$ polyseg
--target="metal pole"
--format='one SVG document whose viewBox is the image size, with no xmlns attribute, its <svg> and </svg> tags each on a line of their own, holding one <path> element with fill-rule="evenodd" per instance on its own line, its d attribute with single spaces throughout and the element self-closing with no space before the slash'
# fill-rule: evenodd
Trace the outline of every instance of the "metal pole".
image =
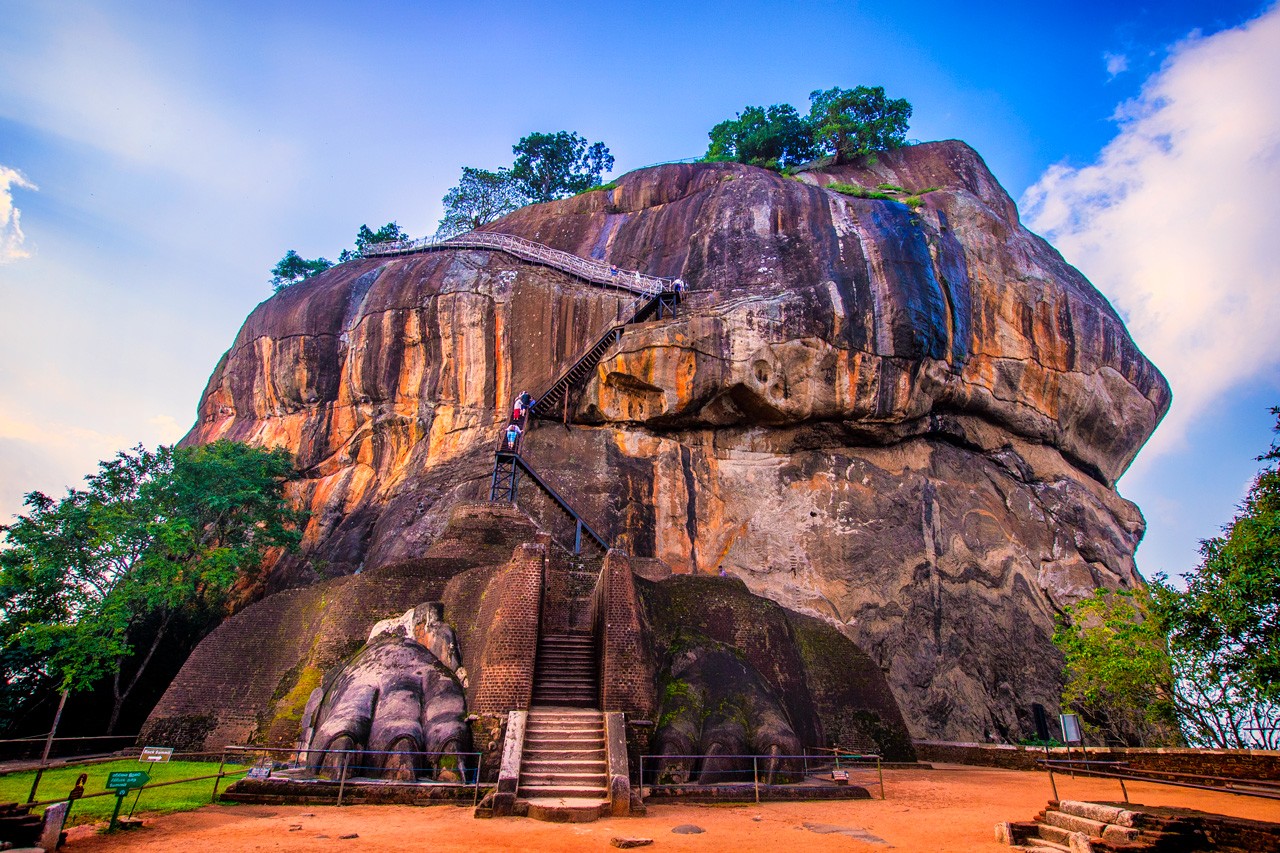
<svg viewBox="0 0 1280 853">
<path fill-rule="evenodd" d="M 1054 777 L 1052 765 L 1047 765 L 1051 787 L 1053 791 L 1053 797 L 1055 801 L 1060 800 L 1060 798 L 1056 787 L 1056 783 Z"/>
<path fill-rule="evenodd" d="M 885 794 L 883 772 L 882 763 L 880 757 L 877 757 L 877 768 L 879 779 L 881 798 L 883 801 L 885 798 Z"/>
<path fill-rule="evenodd" d="M 576 518 L 574 553 L 576 555 L 581 554 L 582 526 L 582 522 L 580 518 Z"/>
<path fill-rule="evenodd" d="M 1124 783 L 1124 779 L 1118 779 L 1120 785 L 1125 803 L 1129 803 L 1129 799 L 1126 787 Z"/>
<path fill-rule="evenodd" d="M 344 754 L 340 772 L 340 781 L 337 802 L 338 807 L 342 806 L 342 801 L 348 764 L 350 756 L 349 752 Z"/>
<path fill-rule="evenodd" d="M 753 755 L 753 771 L 755 794 L 755 798 L 756 804 L 760 802 L 759 782 L 758 773 L 758 758 Z"/>
</svg>

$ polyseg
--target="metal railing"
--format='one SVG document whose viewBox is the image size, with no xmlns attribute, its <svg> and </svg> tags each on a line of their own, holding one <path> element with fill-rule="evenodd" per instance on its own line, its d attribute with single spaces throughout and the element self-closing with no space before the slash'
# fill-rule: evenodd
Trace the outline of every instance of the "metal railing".
<svg viewBox="0 0 1280 853">
<path fill-rule="evenodd" d="M 676 786 L 683 788 L 739 788 L 745 792 L 752 789 L 756 803 L 761 801 L 761 788 L 784 786 L 797 789 L 843 782 L 854 784 L 859 780 L 878 786 L 881 800 L 885 799 L 882 759 L 879 755 L 846 753 L 808 754 L 801 755 L 678 755 L 670 754 L 640 756 L 640 791 L 642 799 L 655 787 Z"/>
<path fill-rule="evenodd" d="M 330 786 L 337 782 L 337 805 L 341 806 L 348 784 L 383 786 L 453 786 L 471 789 L 472 805 L 479 801 L 479 770 L 482 754 L 477 752 L 349 749 L 297 749 L 245 746 L 227 746 L 226 755 L 238 757 L 238 763 L 251 765 L 245 778 L 265 781 L 269 779 L 299 783 L 312 783 Z"/>
<path fill-rule="evenodd" d="M 423 237 L 415 240 L 377 243 L 367 246 L 363 254 L 368 257 L 401 255 L 442 249 L 477 248 L 498 250 L 522 259 L 547 265 L 592 283 L 646 295 L 651 297 L 674 289 L 675 279 L 652 276 L 632 270 L 623 270 L 599 261 L 591 260 L 513 235 L 496 232 L 474 231 L 448 238 Z"/>
<path fill-rule="evenodd" d="M 0 739 L 0 762 L 40 760 L 46 743 L 51 746 L 48 758 L 52 760 L 97 753 L 112 752 L 134 746 L 138 738 L 137 734 L 76 737 L 57 737 L 51 738 L 46 734 L 32 737 Z"/>
<path fill-rule="evenodd" d="M 1125 781 L 1136 781 L 1272 799 L 1280 799 L 1280 782 L 1198 774 L 1178 771 L 1167 771 L 1133 767 L 1130 762 L 1074 759 L 1037 759 L 1036 764 L 1047 769 L 1055 800 L 1059 799 L 1054 771 L 1118 780 L 1125 803 L 1129 802 Z"/>
</svg>

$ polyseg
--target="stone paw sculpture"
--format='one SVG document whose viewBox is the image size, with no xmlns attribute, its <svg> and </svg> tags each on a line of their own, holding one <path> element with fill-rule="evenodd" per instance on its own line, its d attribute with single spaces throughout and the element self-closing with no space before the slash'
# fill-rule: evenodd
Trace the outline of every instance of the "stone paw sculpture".
<svg viewBox="0 0 1280 853">
<path fill-rule="evenodd" d="M 780 782 L 798 772 L 797 762 L 781 757 L 801 754 L 801 744 L 782 706 L 757 671 L 729 649 L 710 643 L 682 650 L 674 657 L 664 692 L 655 740 L 656 752 L 665 756 L 700 756 L 696 758 L 663 758 L 657 766 L 657 783 L 722 784 L 752 782 L 757 771 L 761 782 Z M 753 765 L 752 759 L 743 756 L 761 756 Z"/>
<path fill-rule="evenodd" d="M 306 753 L 308 766 L 319 775 L 336 779 L 345 763 L 347 774 L 411 782 L 425 776 L 437 781 L 462 781 L 462 756 L 470 744 L 463 688 L 455 674 L 426 645 L 393 632 L 380 634 L 335 672 L 326 677 L 324 685 L 313 692 L 304 711 L 302 748 Z"/>
</svg>

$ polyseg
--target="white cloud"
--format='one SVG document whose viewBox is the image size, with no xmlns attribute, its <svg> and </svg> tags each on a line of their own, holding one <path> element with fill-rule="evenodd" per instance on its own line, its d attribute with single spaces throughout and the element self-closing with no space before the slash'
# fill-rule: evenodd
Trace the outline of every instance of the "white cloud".
<svg viewBox="0 0 1280 853">
<path fill-rule="evenodd" d="M 25 238 L 20 222 L 20 210 L 13 204 L 12 191 L 14 187 L 35 191 L 39 189 L 15 169 L 0 164 L 0 265 L 31 256 L 25 248 Z"/>
<path fill-rule="evenodd" d="M 1103 58 L 1109 79 L 1113 79 L 1128 70 L 1129 67 L 1127 55 L 1108 53 L 1104 53 Z"/>
<path fill-rule="evenodd" d="M 1274 95 L 1280 75 L 1280 6 L 1237 28 L 1206 37 L 1193 36 L 1174 47 L 1163 68 L 1146 81 L 1140 97 L 1118 109 L 1119 133 L 1092 164 L 1082 168 L 1054 165 L 1022 197 L 1028 225 L 1048 237 L 1121 311 L 1135 340 L 1169 380 L 1175 394 L 1171 413 L 1143 456 L 1144 463 L 1182 444 L 1189 424 L 1230 389 L 1249 381 L 1280 377 L 1280 287 L 1274 265 L 1280 216 L 1272 201 L 1280 194 L 1280 101 Z"/>
</svg>

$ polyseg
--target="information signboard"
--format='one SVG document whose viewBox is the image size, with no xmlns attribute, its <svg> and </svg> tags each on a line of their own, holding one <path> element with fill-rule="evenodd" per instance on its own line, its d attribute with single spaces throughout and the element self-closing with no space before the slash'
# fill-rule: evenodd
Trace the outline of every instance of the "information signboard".
<svg viewBox="0 0 1280 853">
<path fill-rule="evenodd" d="M 115 790 L 118 796 L 123 796 L 126 791 L 144 786 L 149 780 L 149 775 L 143 771 L 116 771 L 109 773 L 105 786 L 108 790 Z"/>
<path fill-rule="evenodd" d="M 1077 745 L 1083 743 L 1081 724 L 1079 715 L 1075 714 L 1060 714 L 1060 722 L 1062 729 L 1064 743 L 1070 745 Z"/>
<path fill-rule="evenodd" d="M 154 747 L 150 746 L 143 748 L 139 757 L 139 761 L 144 762 L 168 762 L 174 752 L 174 748 L 164 747 Z"/>
</svg>

